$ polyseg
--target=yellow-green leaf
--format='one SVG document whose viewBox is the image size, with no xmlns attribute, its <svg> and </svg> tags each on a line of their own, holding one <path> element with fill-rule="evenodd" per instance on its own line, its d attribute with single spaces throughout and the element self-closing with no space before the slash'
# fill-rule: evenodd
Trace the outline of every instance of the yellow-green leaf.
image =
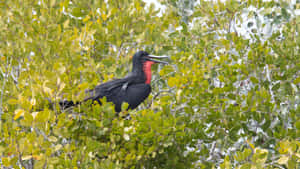
<svg viewBox="0 0 300 169">
<path fill-rule="evenodd" d="M 26 155 L 28 156 L 24 156 L 23 155 L 22 160 L 26 160 L 24 161 L 31 159 L 32 157 L 32 155 Z"/>
<path fill-rule="evenodd" d="M 63 145 L 59 144 L 55 146 L 54 150 L 57 151 L 61 149 L 63 147 L 61 146 Z"/>
<path fill-rule="evenodd" d="M 49 139 L 49 141 L 53 142 L 57 142 L 57 138 L 55 136 L 51 136 L 47 138 Z"/>
<path fill-rule="evenodd" d="M 18 100 L 14 99 L 10 99 L 6 102 L 9 104 L 14 105 L 19 103 Z"/>
<path fill-rule="evenodd" d="M 14 120 L 17 120 L 19 117 L 24 116 L 24 112 L 26 112 L 22 109 L 17 109 L 15 112 Z"/>
<path fill-rule="evenodd" d="M 56 1 L 57 0 L 51 0 L 50 2 L 50 6 L 53 7 L 55 5 Z"/>
<path fill-rule="evenodd" d="M 7 167 L 10 166 L 10 159 L 7 157 L 2 157 L 2 164 Z"/>
<path fill-rule="evenodd" d="M 283 165 L 283 164 L 287 164 L 287 163 L 289 159 L 289 157 L 285 155 L 282 155 L 277 161 L 277 163 Z"/>
<path fill-rule="evenodd" d="M 168 85 L 171 87 L 175 86 L 177 82 L 177 79 L 174 77 L 170 77 L 168 80 Z"/>
<path fill-rule="evenodd" d="M 63 28 L 68 28 L 70 20 L 69 22 L 69 19 L 67 20 L 63 23 Z"/>
<path fill-rule="evenodd" d="M 300 76 L 296 78 L 293 82 L 295 84 L 299 84 L 300 82 Z"/>
</svg>

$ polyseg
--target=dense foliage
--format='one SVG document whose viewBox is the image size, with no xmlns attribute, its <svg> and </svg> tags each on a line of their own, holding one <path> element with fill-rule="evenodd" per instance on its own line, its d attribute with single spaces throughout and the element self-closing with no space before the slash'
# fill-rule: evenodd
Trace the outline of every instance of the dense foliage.
<svg viewBox="0 0 300 169">
<path fill-rule="evenodd" d="M 283 1 L 271 1 L 265 2 L 257 0 L 216 2 L 206 1 L 162 0 L 167 9 L 160 16 L 154 5 L 146 6 L 144 2 L 139 0 L 86 1 L 54 0 L 45 1 L 39 0 L 12 0 L 0 2 L 0 118 L 0 166 L 11 168 L 177 168 L 293 168 L 299 168 L 300 158 L 300 35 L 300 17 L 294 12 L 300 9 L 300 4 Z M 108 80 L 125 76 L 131 68 L 129 56 L 141 49 L 157 55 L 170 55 L 172 60 L 169 66 L 154 66 L 153 91 L 151 95 L 137 110 L 127 111 L 124 103 L 122 115 L 116 116 L 113 107 L 110 103 L 92 106 L 87 103 L 68 111 L 61 111 L 57 102 L 62 99 L 82 100 L 85 96 L 83 91 Z M 126 120 L 120 116 L 130 113 L 131 120 Z"/>
</svg>

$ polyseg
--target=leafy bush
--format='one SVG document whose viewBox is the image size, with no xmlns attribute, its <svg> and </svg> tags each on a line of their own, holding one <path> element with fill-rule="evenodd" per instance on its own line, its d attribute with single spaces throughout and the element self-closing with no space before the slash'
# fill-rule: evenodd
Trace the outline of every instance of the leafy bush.
<svg viewBox="0 0 300 169">
<path fill-rule="evenodd" d="M 199 2 L 180 0 L 176 1 L 162 0 L 167 9 L 159 16 L 153 5 L 148 6 L 142 1 L 95 1 L 91 0 L 81 1 L 58 0 L 42 1 L 22 1 L 14 0 L 0 3 L 0 58 L 1 62 L 0 69 L 1 86 L 0 99 L 0 151 L 1 156 L 0 166 L 11 168 L 186 168 L 299 168 L 300 154 L 300 125 L 299 90 L 300 86 L 299 19 L 299 3 L 250 1 Z M 166 67 L 154 66 L 153 94 L 136 110 L 125 111 L 126 104 L 121 115 L 116 117 L 112 103 L 91 106 L 88 102 L 69 111 L 61 111 L 57 102 L 63 98 L 78 101 L 84 98 L 84 91 L 110 79 L 122 77 L 131 69 L 129 56 L 142 49 L 154 54 L 164 54 L 172 56 L 172 63 Z M 130 121 L 121 117 L 130 113 Z"/>
</svg>

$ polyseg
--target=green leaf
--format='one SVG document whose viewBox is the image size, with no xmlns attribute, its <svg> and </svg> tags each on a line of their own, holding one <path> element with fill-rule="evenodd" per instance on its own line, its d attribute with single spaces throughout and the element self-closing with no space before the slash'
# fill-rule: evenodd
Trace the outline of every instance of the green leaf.
<svg viewBox="0 0 300 169">
<path fill-rule="evenodd" d="M 126 102 L 123 102 L 121 106 L 121 110 L 123 111 L 127 111 L 127 110 L 129 106 L 130 105 Z"/>
<path fill-rule="evenodd" d="M 293 83 L 297 85 L 298 84 L 300 83 L 300 76 L 296 78 L 293 82 Z"/>
<path fill-rule="evenodd" d="M 2 164 L 6 167 L 8 167 L 12 164 L 10 164 L 10 159 L 7 157 L 2 157 L 1 160 L 2 160 Z"/>
<path fill-rule="evenodd" d="M 170 77 L 168 80 L 168 84 L 170 87 L 174 87 L 177 83 L 177 78 L 173 77 Z"/>
<path fill-rule="evenodd" d="M 280 83 L 276 83 L 278 84 L 275 84 L 272 88 L 273 91 L 277 91 L 280 87 Z"/>
<path fill-rule="evenodd" d="M 17 109 L 15 112 L 14 120 L 17 120 L 19 117 L 24 116 L 25 111 L 22 109 Z"/>
<path fill-rule="evenodd" d="M 35 118 L 35 121 L 41 123 L 43 123 L 47 121 L 50 116 L 50 114 L 49 110 L 45 110 L 38 112 L 38 113 Z"/>
<path fill-rule="evenodd" d="M 258 79 L 252 76 L 253 77 L 250 77 L 251 82 L 255 83 L 255 84 L 259 83 Z"/>
<path fill-rule="evenodd" d="M 33 115 L 32 117 L 31 113 L 25 112 L 24 115 L 24 120 L 23 121 L 25 126 L 31 126 L 33 121 Z"/>
<path fill-rule="evenodd" d="M 50 3 L 50 7 L 53 7 L 55 5 L 56 1 L 57 0 L 51 0 Z"/>
<path fill-rule="evenodd" d="M 240 169 L 247 169 L 251 168 L 251 164 L 249 163 L 247 163 L 242 165 L 241 164 Z"/>
<path fill-rule="evenodd" d="M 285 164 L 286 165 L 288 163 L 289 157 L 285 155 L 282 155 L 277 161 L 277 163 L 281 165 Z"/>
<path fill-rule="evenodd" d="M 14 105 L 19 103 L 19 100 L 14 99 L 10 99 L 6 102 L 9 104 Z"/>
<path fill-rule="evenodd" d="M 296 129 L 300 130 L 300 120 L 296 121 L 298 122 L 294 122 L 296 123 L 294 124 L 296 128 Z"/>
<path fill-rule="evenodd" d="M 53 142 L 57 142 L 58 139 L 54 136 L 50 136 L 48 137 L 49 141 Z"/>
<path fill-rule="evenodd" d="M 72 15 L 76 17 L 82 17 L 86 14 L 83 13 L 85 13 L 84 9 L 77 7 L 75 8 L 73 8 L 72 11 Z"/>
<path fill-rule="evenodd" d="M 6 148 L 2 146 L 0 146 L 0 153 L 2 154 L 5 150 Z"/>
</svg>

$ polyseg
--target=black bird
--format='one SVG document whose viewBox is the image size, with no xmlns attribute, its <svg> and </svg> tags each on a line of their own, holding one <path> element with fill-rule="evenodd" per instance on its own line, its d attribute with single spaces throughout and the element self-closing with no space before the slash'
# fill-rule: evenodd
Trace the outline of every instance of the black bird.
<svg viewBox="0 0 300 169">
<path fill-rule="evenodd" d="M 93 89 L 87 91 L 89 97 L 85 98 L 84 101 L 92 100 L 92 102 L 97 101 L 100 105 L 101 103 L 99 99 L 106 97 L 107 102 L 112 102 L 115 106 L 115 111 L 120 113 L 121 109 L 122 103 L 126 102 L 129 104 L 128 109 L 134 109 L 148 97 L 151 91 L 151 85 L 150 87 L 151 77 L 151 65 L 155 63 L 160 63 L 167 64 L 167 62 L 157 60 L 155 59 L 162 58 L 168 58 L 168 56 L 158 56 L 150 55 L 144 51 L 140 51 L 135 53 L 132 60 L 132 71 L 125 77 L 121 79 L 117 79 L 101 84 L 97 86 Z M 79 104 L 82 102 L 76 102 L 64 100 L 59 103 L 62 109 L 65 109 Z"/>
</svg>

